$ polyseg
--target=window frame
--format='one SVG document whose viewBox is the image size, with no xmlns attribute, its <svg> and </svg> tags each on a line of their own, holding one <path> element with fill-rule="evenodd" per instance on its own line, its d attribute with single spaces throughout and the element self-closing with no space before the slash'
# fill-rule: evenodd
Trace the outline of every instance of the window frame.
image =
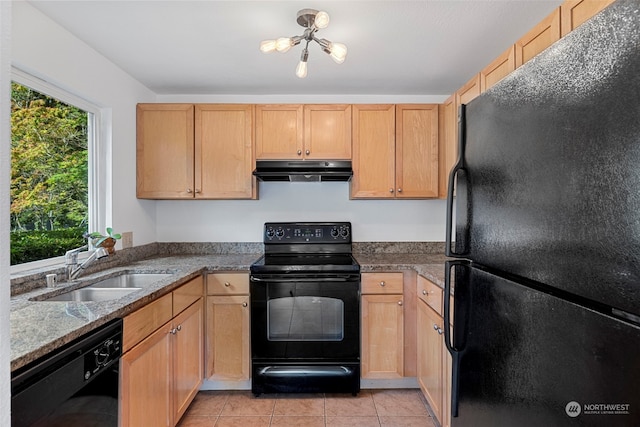
<svg viewBox="0 0 640 427">
<path fill-rule="evenodd" d="M 103 159 L 107 159 L 107 143 L 110 134 L 107 130 L 110 124 L 110 110 L 101 107 L 81 96 L 45 80 L 39 78 L 12 66 L 11 71 L 11 81 L 28 87 L 41 93 L 78 108 L 87 112 L 88 163 L 88 230 L 102 230 L 106 229 L 108 200 L 107 193 L 107 174 L 108 166 Z M 35 269 L 57 266 L 64 262 L 64 255 L 51 258 L 10 266 L 10 274 L 19 273 Z M 84 251 L 79 254 L 80 259 L 88 258 L 88 251 Z"/>
</svg>

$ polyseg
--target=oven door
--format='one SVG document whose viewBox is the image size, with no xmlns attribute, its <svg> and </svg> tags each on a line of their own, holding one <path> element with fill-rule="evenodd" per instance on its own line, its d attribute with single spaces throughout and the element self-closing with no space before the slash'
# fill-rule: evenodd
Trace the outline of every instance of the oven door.
<svg viewBox="0 0 640 427">
<path fill-rule="evenodd" d="M 359 361 L 360 349 L 360 281 L 359 274 L 348 274 L 340 275 L 324 274 L 313 277 L 301 274 L 296 276 L 288 275 L 251 275 L 251 344 L 253 361 L 290 362 L 300 363 L 304 362 Z"/>
</svg>

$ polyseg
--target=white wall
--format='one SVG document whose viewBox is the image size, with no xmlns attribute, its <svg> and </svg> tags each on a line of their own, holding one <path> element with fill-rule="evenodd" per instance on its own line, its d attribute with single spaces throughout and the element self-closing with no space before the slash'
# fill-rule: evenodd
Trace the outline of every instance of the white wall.
<svg viewBox="0 0 640 427">
<path fill-rule="evenodd" d="M 259 184 L 260 199 L 256 201 L 159 201 L 157 207 L 158 241 L 239 241 L 258 242 L 262 240 L 263 222 L 274 221 L 352 221 L 354 241 L 444 241 L 446 202 L 442 200 L 414 200 L 410 201 L 390 200 L 349 200 L 349 184 L 344 182 L 298 183 L 273 182 Z"/>
<path fill-rule="evenodd" d="M 0 247 L 0 341 L 0 393 L 0 426 L 10 426 L 10 348 L 6 343 L 10 342 L 10 285 L 9 274 L 10 268 L 9 245 L 3 242 L 8 242 L 10 226 L 9 215 L 10 149 L 10 62 L 11 10 L 11 2 L 0 1 L 0 239 L 3 243 Z"/>
<path fill-rule="evenodd" d="M 137 245 L 157 241 L 155 230 L 156 202 L 136 199 L 135 194 L 136 171 L 135 122 L 135 110 L 137 102 L 155 102 L 155 94 L 66 30 L 55 23 L 24 1 L 14 1 L 13 5 L 12 46 L 12 65 L 17 68 L 54 85 L 101 108 L 104 117 L 109 121 L 104 130 L 104 136 L 107 141 L 105 153 L 106 181 L 105 191 L 110 195 L 105 222 L 106 226 L 112 225 L 117 231 L 134 231 Z"/>
<path fill-rule="evenodd" d="M 349 200 L 349 183 L 289 183 L 277 182 L 273 183 L 259 183 L 259 201 L 157 201 L 156 221 L 158 241 L 262 241 L 262 223 L 269 221 L 352 221 L 354 241 L 445 241 L 445 227 L 446 201 L 439 200 Z M 222 95 L 158 95 L 157 102 L 231 103 L 442 103 L 447 96 L 403 96 L 289 95 L 245 96 Z"/>
</svg>

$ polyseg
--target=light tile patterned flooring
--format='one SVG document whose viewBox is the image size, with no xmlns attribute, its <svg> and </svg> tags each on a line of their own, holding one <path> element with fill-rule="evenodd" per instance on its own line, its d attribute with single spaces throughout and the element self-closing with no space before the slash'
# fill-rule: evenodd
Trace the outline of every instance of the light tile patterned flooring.
<svg viewBox="0 0 640 427">
<path fill-rule="evenodd" d="M 436 425 L 428 413 L 426 400 L 418 389 L 395 389 L 379 390 L 363 390 L 355 397 L 350 394 L 267 394 L 256 397 L 249 391 L 200 391 L 189 408 L 178 427 L 226 427 L 230 426 L 247 427 L 277 426 L 306 427 L 337 427 L 341 426 L 358 427 L 432 427 Z"/>
</svg>

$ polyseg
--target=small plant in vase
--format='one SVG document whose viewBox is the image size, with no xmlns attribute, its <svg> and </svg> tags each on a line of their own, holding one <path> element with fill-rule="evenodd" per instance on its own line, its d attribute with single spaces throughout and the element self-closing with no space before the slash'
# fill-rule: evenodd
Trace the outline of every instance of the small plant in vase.
<svg viewBox="0 0 640 427">
<path fill-rule="evenodd" d="M 121 234 L 113 233 L 113 229 L 110 227 L 106 227 L 106 235 L 99 232 L 94 232 L 86 234 L 85 237 L 93 239 L 93 247 L 103 247 L 107 250 L 109 254 L 113 254 L 115 252 L 115 248 L 116 240 L 121 239 Z"/>
</svg>

